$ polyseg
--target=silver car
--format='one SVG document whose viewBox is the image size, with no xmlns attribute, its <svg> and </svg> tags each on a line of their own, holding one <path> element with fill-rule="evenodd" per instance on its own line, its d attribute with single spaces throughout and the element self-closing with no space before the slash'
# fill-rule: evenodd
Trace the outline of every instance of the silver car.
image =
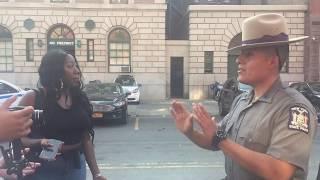
<svg viewBox="0 0 320 180">
<path fill-rule="evenodd" d="M 130 93 L 130 94 L 127 98 L 129 103 L 130 102 L 131 102 L 139 104 L 140 102 L 140 92 L 141 84 L 138 84 L 134 77 L 131 75 L 119 75 L 115 80 L 114 82 L 117 83 L 119 83 L 125 91 Z"/>
</svg>

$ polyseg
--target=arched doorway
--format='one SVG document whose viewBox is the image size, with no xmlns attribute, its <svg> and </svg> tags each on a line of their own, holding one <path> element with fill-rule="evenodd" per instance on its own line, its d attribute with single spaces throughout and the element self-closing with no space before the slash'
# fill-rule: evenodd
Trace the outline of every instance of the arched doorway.
<svg viewBox="0 0 320 180">
<path fill-rule="evenodd" d="M 236 62 L 237 57 L 239 56 L 240 52 L 233 52 L 228 54 L 228 60 L 227 71 L 228 75 L 227 78 L 229 79 L 234 78 L 236 79 L 238 75 L 237 71 L 238 69 L 238 64 Z M 241 44 L 241 38 L 242 34 L 240 33 L 238 34 L 232 38 L 229 44 L 228 49 L 232 48 L 233 47 L 237 46 Z"/>
<path fill-rule="evenodd" d="M 10 30 L 0 25 L 0 72 L 9 72 L 13 71 L 13 52 L 12 35 L 10 31 Z"/>
<path fill-rule="evenodd" d="M 74 33 L 71 28 L 63 24 L 56 24 L 58 25 L 54 25 L 48 32 L 47 37 L 47 44 L 48 50 L 53 49 L 58 49 L 56 48 L 62 49 L 68 53 L 73 55 L 74 57 L 75 55 L 75 38 Z"/>
</svg>

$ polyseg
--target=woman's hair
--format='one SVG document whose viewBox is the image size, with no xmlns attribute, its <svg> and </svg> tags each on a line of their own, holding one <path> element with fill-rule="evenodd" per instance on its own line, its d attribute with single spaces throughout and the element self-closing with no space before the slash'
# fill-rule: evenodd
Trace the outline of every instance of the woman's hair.
<svg viewBox="0 0 320 180">
<path fill-rule="evenodd" d="M 51 50 L 46 53 L 43 57 L 38 71 L 39 73 L 39 80 L 40 84 L 38 84 L 38 88 L 44 87 L 46 91 L 44 106 L 45 104 L 45 108 L 50 108 L 50 106 L 57 102 L 57 101 L 61 96 L 62 90 L 62 86 L 66 86 L 67 84 L 62 85 L 65 74 L 64 69 L 64 64 L 68 53 L 60 49 L 54 49 L 56 50 Z M 82 78 L 82 74 L 78 65 L 76 58 L 75 57 L 75 62 L 79 69 L 81 78 L 80 79 L 80 86 L 70 87 L 70 91 L 72 98 L 73 104 L 76 104 L 80 103 L 85 109 L 91 117 L 92 111 L 92 107 L 86 95 L 82 90 L 83 86 Z"/>
<path fill-rule="evenodd" d="M 63 86 L 67 86 L 68 84 L 64 82 L 63 81 L 65 74 L 64 69 L 64 65 L 66 58 L 68 54 L 64 51 L 60 49 L 54 49 L 56 50 L 51 50 L 44 55 L 41 62 L 38 72 L 39 72 L 39 76 L 40 86 L 44 87 L 46 89 L 47 93 L 58 99 L 60 98 Z M 82 76 L 80 69 L 79 68 L 81 78 L 80 81 L 80 86 L 78 87 L 70 87 L 71 92 L 73 96 L 78 94 L 79 96 L 83 87 Z M 76 66 L 77 65 L 78 67 L 78 63 L 75 57 Z"/>
</svg>

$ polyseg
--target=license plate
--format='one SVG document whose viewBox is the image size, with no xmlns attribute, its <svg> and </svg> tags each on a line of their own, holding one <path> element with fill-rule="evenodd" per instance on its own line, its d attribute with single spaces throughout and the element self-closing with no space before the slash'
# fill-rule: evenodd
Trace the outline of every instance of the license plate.
<svg viewBox="0 0 320 180">
<path fill-rule="evenodd" d="M 94 118 L 102 118 L 103 117 L 103 113 L 93 113 L 92 116 Z"/>
</svg>

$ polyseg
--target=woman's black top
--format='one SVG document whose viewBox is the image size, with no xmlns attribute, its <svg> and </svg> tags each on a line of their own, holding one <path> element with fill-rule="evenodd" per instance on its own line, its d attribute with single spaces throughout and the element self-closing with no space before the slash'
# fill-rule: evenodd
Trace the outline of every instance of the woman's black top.
<svg viewBox="0 0 320 180">
<path fill-rule="evenodd" d="M 76 144 L 80 143 L 84 132 L 92 130 L 92 125 L 90 120 L 91 114 L 87 109 L 88 105 L 83 102 L 74 100 L 70 109 L 65 109 L 60 106 L 57 102 L 46 104 L 46 103 L 44 94 L 42 90 L 36 92 L 35 104 L 34 109 L 43 109 L 43 116 L 39 118 L 40 123 L 33 123 L 37 126 L 33 126 L 29 138 L 40 138 L 55 139 L 63 141 L 65 145 L 69 145 Z M 68 158 L 71 154 L 66 154 L 66 158 Z M 77 153 L 80 151 L 79 149 Z"/>
</svg>

